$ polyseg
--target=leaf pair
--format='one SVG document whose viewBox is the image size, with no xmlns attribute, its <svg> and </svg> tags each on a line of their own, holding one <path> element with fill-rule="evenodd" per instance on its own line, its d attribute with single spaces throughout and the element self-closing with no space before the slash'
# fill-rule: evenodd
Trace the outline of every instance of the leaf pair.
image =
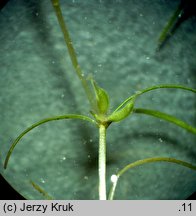
<svg viewBox="0 0 196 216">
<path fill-rule="evenodd" d="M 114 111 L 111 115 L 107 115 L 109 108 L 109 97 L 106 91 L 98 86 L 94 80 L 92 80 L 92 83 L 94 90 L 96 98 L 97 112 L 94 116 L 99 122 L 106 122 L 110 124 L 112 122 L 118 122 L 124 119 L 128 116 L 130 115 L 133 110 L 134 106 L 134 98 L 131 100 L 120 109 L 118 111 Z"/>
<path fill-rule="evenodd" d="M 112 114 L 108 115 L 109 105 L 109 97 L 106 91 L 98 86 L 94 80 L 92 80 L 91 79 L 94 90 L 96 97 L 96 113 L 92 113 L 98 123 L 106 124 L 110 125 L 109 124 L 113 122 L 118 122 L 124 119 L 130 115 L 132 113 L 136 113 L 149 115 L 155 117 L 166 120 L 167 121 L 177 125 L 183 128 L 192 133 L 196 134 L 196 128 L 193 127 L 186 123 L 181 120 L 180 120 L 175 117 L 156 110 L 143 109 L 139 108 L 134 108 L 134 104 L 136 99 L 143 94 L 153 90 L 165 88 L 167 89 L 172 88 L 177 89 L 181 89 L 189 91 L 196 93 L 196 90 L 188 87 L 177 85 L 161 85 L 153 86 L 137 92 L 137 93 L 129 97 L 120 104 L 115 110 Z"/>
</svg>

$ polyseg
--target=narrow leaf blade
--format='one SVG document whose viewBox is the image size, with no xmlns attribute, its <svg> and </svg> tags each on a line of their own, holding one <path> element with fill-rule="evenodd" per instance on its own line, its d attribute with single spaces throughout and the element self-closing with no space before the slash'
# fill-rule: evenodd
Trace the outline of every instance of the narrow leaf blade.
<svg viewBox="0 0 196 216">
<path fill-rule="evenodd" d="M 57 116 L 43 119 L 32 125 L 26 129 L 20 134 L 18 136 L 14 141 L 11 146 L 6 156 L 6 158 L 4 164 L 4 169 L 6 169 L 11 155 L 14 149 L 17 144 L 25 134 L 26 134 L 33 129 L 41 125 L 42 124 L 52 121 L 56 120 L 69 119 L 79 119 L 88 121 L 96 124 L 96 122 L 92 119 L 86 116 L 80 115 L 70 114 L 66 114 L 68 115 Z"/>
<path fill-rule="evenodd" d="M 162 119 L 163 119 L 174 124 L 175 124 L 180 127 L 185 129 L 190 132 L 194 134 L 196 134 L 196 128 L 193 127 L 181 120 L 180 120 L 173 116 L 168 114 L 165 114 L 165 113 L 154 110 L 146 109 L 136 108 L 132 111 L 135 113 L 142 114 L 144 114 L 156 117 Z"/>
</svg>

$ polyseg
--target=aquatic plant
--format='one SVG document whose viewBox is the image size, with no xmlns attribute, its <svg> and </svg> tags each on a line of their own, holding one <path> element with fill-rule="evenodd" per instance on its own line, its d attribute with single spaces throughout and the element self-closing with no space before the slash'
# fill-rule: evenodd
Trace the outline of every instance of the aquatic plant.
<svg viewBox="0 0 196 216">
<path fill-rule="evenodd" d="M 59 0 L 52 0 L 53 6 L 66 43 L 73 67 L 83 87 L 90 105 L 90 112 L 92 117 L 76 114 L 68 114 L 46 118 L 39 121 L 24 130 L 13 142 L 7 154 L 4 164 L 4 168 L 6 169 L 9 161 L 14 149 L 23 136 L 33 129 L 41 125 L 51 121 L 71 119 L 77 119 L 90 122 L 99 129 L 99 140 L 98 163 L 99 188 L 98 191 L 100 200 L 107 200 L 105 199 L 113 200 L 114 198 L 116 188 L 121 176 L 132 168 L 148 163 L 159 162 L 165 162 L 174 163 L 191 169 L 196 171 L 196 166 L 184 161 L 174 158 L 160 157 L 148 158 L 128 164 L 117 173 L 111 176 L 112 184 L 109 194 L 107 197 L 106 180 L 106 136 L 108 127 L 117 122 L 121 122 L 135 113 L 149 115 L 172 123 L 196 135 L 196 128 L 173 116 L 156 110 L 144 109 L 135 107 L 136 100 L 141 96 L 148 92 L 163 88 L 178 89 L 189 91 L 196 94 L 196 90 L 191 88 L 180 85 L 175 85 L 169 84 L 153 86 L 136 92 L 125 100 L 112 112 L 110 112 L 110 98 L 105 90 L 99 86 L 93 78 L 87 79 L 83 74 L 76 55 L 68 30 L 61 12 Z M 53 198 L 38 185 L 31 181 L 32 186 L 47 199 L 51 199 Z"/>
<path fill-rule="evenodd" d="M 176 31 L 181 24 L 182 23 L 187 19 L 192 16 L 195 15 L 195 4 L 194 0 L 181 0 L 179 4 L 169 19 L 167 23 L 164 27 L 158 39 L 158 42 L 157 51 L 161 49 L 167 41 Z"/>
</svg>

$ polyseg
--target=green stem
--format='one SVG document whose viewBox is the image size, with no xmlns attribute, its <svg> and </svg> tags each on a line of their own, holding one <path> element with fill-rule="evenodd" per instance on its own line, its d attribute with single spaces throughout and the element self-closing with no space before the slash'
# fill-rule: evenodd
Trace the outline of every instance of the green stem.
<svg viewBox="0 0 196 216">
<path fill-rule="evenodd" d="M 75 70 L 77 75 L 81 82 L 91 106 L 94 110 L 95 107 L 95 104 L 93 95 L 85 78 L 83 74 L 79 64 L 77 58 L 74 48 L 72 44 L 72 41 L 70 36 L 66 25 L 61 11 L 59 0 L 51 0 L 57 17 L 62 33 L 63 33 L 64 39 L 68 49 L 69 55 L 71 59 L 72 64 Z"/>
<path fill-rule="evenodd" d="M 125 105 L 127 103 L 134 98 L 136 99 L 139 96 L 147 92 L 158 89 L 165 88 L 173 88 L 186 90 L 190 91 L 194 93 L 196 93 L 196 89 L 191 88 L 179 85 L 156 85 L 158 86 L 153 86 L 137 92 L 137 93 L 131 96 L 121 103 L 114 112 L 115 112 Z"/>
<path fill-rule="evenodd" d="M 182 128 L 183 128 L 192 133 L 196 134 L 196 128 L 193 127 L 189 125 L 181 120 L 178 119 L 171 115 L 165 114 L 165 113 L 154 110 L 146 109 L 137 108 L 133 109 L 134 114 L 135 113 L 139 113 L 153 116 L 158 118 L 163 119 L 167 121 L 177 125 L 181 127 Z"/>
<path fill-rule="evenodd" d="M 159 157 L 157 158 L 149 158 L 141 160 L 139 160 L 130 164 L 129 164 L 119 171 L 116 176 L 116 181 L 114 181 L 109 194 L 109 200 L 113 200 L 114 195 L 117 184 L 117 182 L 120 176 L 121 176 L 130 169 L 134 167 L 142 165 L 146 163 L 159 162 L 166 162 L 175 163 L 186 167 L 191 169 L 196 170 L 196 166 L 191 164 L 184 161 L 173 158 Z"/>
<path fill-rule="evenodd" d="M 99 160 L 98 165 L 99 183 L 99 199 L 102 200 L 106 200 L 106 127 L 104 125 L 100 125 L 99 128 Z"/>
<path fill-rule="evenodd" d="M 68 115 L 58 116 L 52 117 L 41 120 L 34 124 L 29 127 L 25 130 L 15 139 L 10 148 L 7 154 L 4 165 L 4 169 L 6 169 L 8 164 L 9 159 L 15 147 L 22 137 L 30 131 L 36 127 L 38 127 L 40 125 L 50 121 L 66 119 L 79 119 L 88 121 L 92 123 L 96 123 L 95 124 L 97 123 L 92 119 L 86 116 L 80 115 L 70 114 L 66 114 Z"/>
</svg>

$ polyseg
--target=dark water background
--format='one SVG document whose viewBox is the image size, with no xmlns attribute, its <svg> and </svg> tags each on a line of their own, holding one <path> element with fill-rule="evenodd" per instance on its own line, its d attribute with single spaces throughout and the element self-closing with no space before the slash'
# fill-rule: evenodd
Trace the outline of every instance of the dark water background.
<svg viewBox="0 0 196 216">
<path fill-rule="evenodd" d="M 97 151 L 98 145 L 98 129 L 89 124 L 78 120 L 69 120 L 48 123 L 32 131 L 23 138 L 16 148 L 12 156 L 7 171 L 3 170 L 2 164 L 9 147 L 18 134 L 33 123 L 43 118 L 70 113 L 76 113 L 89 115 L 89 107 L 80 83 L 72 67 L 67 50 L 50 1 L 26 0 L 10 0 L 0 13 L 0 48 L 1 52 L 0 65 L 0 149 L 1 158 L 0 171 L 10 184 L 27 199 L 44 199 L 30 184 L 30 179 L 38 184 L 56 199 L 98 199 Z M 155 52 L 158 36 L 179 3 L 177 0 L 170 1 L 166 0 L 139 1 L 135 0 L 93 0 L 89 1 L 75 0 L 61 0 L 61 7 L 84 75 L 92 74 L 100 86 L 107 90 L 111 98 L 111 110 L 132 94 L 141 89 L 158 84 L 179 84 L 196 88 L 196 17 L 191 17 L 184 21 L 159 53 Z M 166 122 L 149 116 L 135 114 L 122 122 L 114 124 L 108 129 L 107 142 L 107 152 L 108 164 L 107 169 L 108 187 L 110 183 L 110 176 L 129 163 L 149 157 L 172 157 L 196 164 L 196 155 L 195 136 L 184 130 Z M 196 190 L 196 175 L 194 171 L 174 164 L 162 163 L 154 163 L 135 168 L 124 175 L 117 186 L 115 199 L 184 199 Z M 136 102 L 136 107 L 155 109 L 175 116 L 192 125 L 196 125 L 195 94 L 181 90 L 162 89 L 144 95 Z"/>
</svg>

